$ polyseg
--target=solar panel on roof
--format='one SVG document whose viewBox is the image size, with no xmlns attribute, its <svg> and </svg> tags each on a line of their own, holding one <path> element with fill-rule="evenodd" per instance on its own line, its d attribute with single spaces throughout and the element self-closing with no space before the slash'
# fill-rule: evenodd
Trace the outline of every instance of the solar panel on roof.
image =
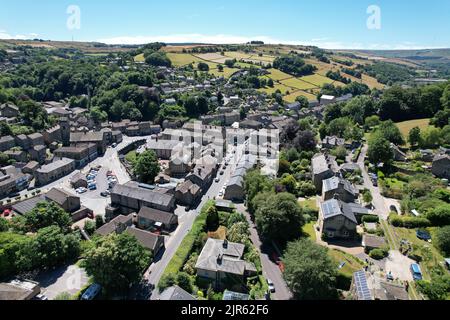
<svg viewBox="0 0 450 320">
<path fill-rule="evenodd" d="M 354 278 L 356 291 L 358 298 L 358 300 L 372 300 L 372 296 L 368 287 L 367 280 L 365 272 L 361 270 L 355 273 L 354 274 Z"/>
</svg>

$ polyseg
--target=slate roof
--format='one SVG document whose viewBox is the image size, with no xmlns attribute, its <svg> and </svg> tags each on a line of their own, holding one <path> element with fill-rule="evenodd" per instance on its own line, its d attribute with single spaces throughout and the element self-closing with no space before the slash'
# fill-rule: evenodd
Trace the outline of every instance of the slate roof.
<svg viewBox="0 0 450 320">
<path fill-rule="evenodd" d="M 357 224 L 357 221 L 355 215 L 351 209 L 346 203 L 339 201 L 335 199 L 331 199 L 320 204 L 324 219 L 326 220 L 327 219 L 332 218 L 336 216 L 342 215 L 344 216 L 356 224 Z"/>
<path fill-rule="evenodd" d="M 114 218 L 114 219 L 107 223 L 102 226 L 95 231 L 95 233 L 104 236 L 110 234 L 116 231 L 118 223 L 119 224 L 129 224 L 132 220 L 132 214 L 128 215 L 129 216 L 120 215 Z"/>
<path fill-rule="evenodd" d="M 44 173 L 48 173 L 52 171 L 65 166 L 69 164 L 74 162 L 74 160 L 66 158 L 60 158 L 62 159 L 53 162 L 49 164 L 42 166 L 39 170 L 38 168 L 38 172 Z"/>
<path fill-rule="evenodd" d="M 324 180 L 323 181 L 323 192 L 327 192 L 335 190 L 342 186 L 345 190 L 355 196 L 358 192 L 357 191 L 349 181 L 340 177 L 334 177 Z"/>
<path fill-rule="evenodd" d="M 154 190 L 151 190 L 129 185 L 122 185 L 118 184 L 113 187 L 112 193 L 115 194 L 135 199 L 142 200 L 148 203 L 151 203 L 166 207 L 172 204 L 174 200 L 173 195 L 163 194 Z"/>
<path fill-rule="evenodd" d="M 164 237 L 159 235 L 154 234 L 150 232 L 132 227 L 128 227 L 126 230 L 126 233 L 135 236 L 139 243 L 144 247 L 150 250 L 154 251 L 159 248 L 157 248 L 158 241 L 162 239 L 163 241 Z"/>
<path fill-rule="evenodd" d="M 57 204 L 61 205 L 65 202 L 67 198 L 71 197 L 75 197 L 75 196 L 61 189 L 57 188 L 52 188 L 50 191 L 45 194 L 45 197 L 50 200 L 57 203 Z"/>
<path fill-rule="evenodd" d="M 151 208 L 146 207 L 142 207 L 139 212 L 137 216 L 150 220 L 163 223 L 168 225 L 173 223 L 176 217 L 173 213 L 171 213 Z"/>
<path fill-rule="evenodd" d="M 217 272 L 222 272 L 240 275 L 243 275 L 247 269 L 247 263 L 240 258 L 243 256 L 245 246 L 243 244 L 228 242 L 224 245 L 225 240 L 220 240 L 209 238 L 204 246 L 196 264 L 196 268 L 206 270 Z M 220 262 L 218 257 L 221 257 Z"/>
<path fill-rule="evenodd" d="M 172 300 L 179 301 L 196 300 L 195 297 L 190 294 L 186 291 L 179 287 L 175 285 L 173 286 L 168 288 L 163 291 L 160 295 L 160 300 Z"/>
</svg>

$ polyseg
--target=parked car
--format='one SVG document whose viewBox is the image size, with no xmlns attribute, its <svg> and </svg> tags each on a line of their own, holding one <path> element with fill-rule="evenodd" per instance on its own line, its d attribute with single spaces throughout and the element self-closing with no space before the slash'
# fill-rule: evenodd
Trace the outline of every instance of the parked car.
<svg viewBox="0 0 450 320">
<path fill-rule="evenodd" d="M 386 279 L 392 281 L 394 280 L 394 278 L 392 274 L 392 272 L 390 272 L 386 275 Z"/>
<path fill-rule="evenodd" d="M 104 191 L 99 194 L 103 197 L 108 197 L 110 194 L 110 192 L 108 191 Z"/>
<path fill-rule="evenodd" d="M 220 173 L 220 175 L 224 175 L 224 171 L 222 170 Z"/>
<path fill-rule="evenodd" d="M 117 147 L 117 143 L 113 143 L 112 146 L 112 148 L 116 148 Z"/>
<path fill-rule="evenodd" d="M 422 280 L 423 277 L 422 274 L 420 267 L 418 264 L 411 264 L 410 269 L 410 270 L 412 274 L 413 278 L 415 281 Z"/>
<path fill-rule="evenodd" d="M 93 300 L 101 291 L 101 286 L 98 284 L 94 283 L 85 291 L 81 297 L 81 300 Z"/>
<path fill-rule="evenodd" d="M 5 209 L 3 212 L 3 216 L 6 217 L 10 216 L 11 212 L 11 210 L 9 209 Z"/>
<path fill-rule="evenodd" d="M 273 282 L 269 279 L 267 279 L 267 281 L 268 287 L 270 292 L 273 293 L 275 292 L 275 287 Z"/>
<path fill-rule="evenodd" d="M 424 241 L 428 241 L 432 239 L 431 235 L 426 231 L 422 230 L 417 230 L 416 233 L 417 238 Z"/>
<path fill-rule="evenodd" d="M 76 191 L 78 194 L 82 194 L 88 191 L 87 190 L 87 189 L 83 187 L 79 187 L 81 188 L 76 189 Z"/>
<path fill-rule="evenodd" d="M 97 189 L 97 185 L 95 184 L 90 184 L 89 186 L 88 184 L 88 189 L 91 190 L 96 190 Z"/>
<path fill-rule="evenodd" d="M 48 297 L 43 294 L 39 294 L 35 297 L 36 299 L 37 300 L 49 300 Z"/>
<path fill-rule="evenodd" d="M 220 178 L 215 178 L 215 182 L 217 183 L 220 182 Z"/>
</svg>

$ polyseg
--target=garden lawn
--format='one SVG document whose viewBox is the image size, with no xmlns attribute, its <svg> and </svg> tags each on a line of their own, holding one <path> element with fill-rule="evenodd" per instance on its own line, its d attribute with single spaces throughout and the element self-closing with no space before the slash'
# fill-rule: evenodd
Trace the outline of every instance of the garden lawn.
<svg viewBox="0 0 450 320">
<path fill-rule="evenodd" d="M 307 224 L 304 225 L 302 229 L 303 233 L 307 235 L 312 240 L 310 241 L 316 242 L 317 238 L 316 236 L 316 232 L 314 226 L 316 222 L 317 221 L 312 221 Z"/>
<path fill-rule="evenodd" d="M 346 275 L 347 276 L 352 276 L 354 272 L 361 270 L 363 268 L 364 264 L 362 261 L 355 257 L 351 255 L 335 249 L 330 249 L 328 252 L 329 256 L 336 262 L 336 267 L 338 267 L 342 262 L 346 262 L 345 263 L 344 267 L 339 270 L 339 272 Z"/>
</svg>

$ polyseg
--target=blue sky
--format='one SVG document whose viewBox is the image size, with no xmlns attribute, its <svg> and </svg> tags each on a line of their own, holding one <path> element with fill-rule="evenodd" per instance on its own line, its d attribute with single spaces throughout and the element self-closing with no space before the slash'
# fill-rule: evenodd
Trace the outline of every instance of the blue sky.
<svg viewBox="0 0 450 320">
<path fill-rule="evenodd" d="M 450 47 L 450 25 L 449 21 L 450 1 L 446 0 L 291 0 L 199 0 L 195 1 L 181 0 L 88 0 L 19 0 L 2 0 L 0 12 L 0 38 L 12 38 L 21 39 L 38 38 L 56 40 L 98 41 L 109 43 L 120 43 L 137 44 L 155 41 L 176 42 L 238 43 L 260 39 L 269 43 L 310 44 L 325 48 L 408 49 Z M 381 11 L 381 29 L 368 29 L 367 24 L 368 17 L 367 8 L 371 5 L 377 5 Z M 66 12 L 69 5 L 77 5 L 80 9 L 80 29 L 69 29 L 66 24 L 70 15 Z"/>
</svg>

